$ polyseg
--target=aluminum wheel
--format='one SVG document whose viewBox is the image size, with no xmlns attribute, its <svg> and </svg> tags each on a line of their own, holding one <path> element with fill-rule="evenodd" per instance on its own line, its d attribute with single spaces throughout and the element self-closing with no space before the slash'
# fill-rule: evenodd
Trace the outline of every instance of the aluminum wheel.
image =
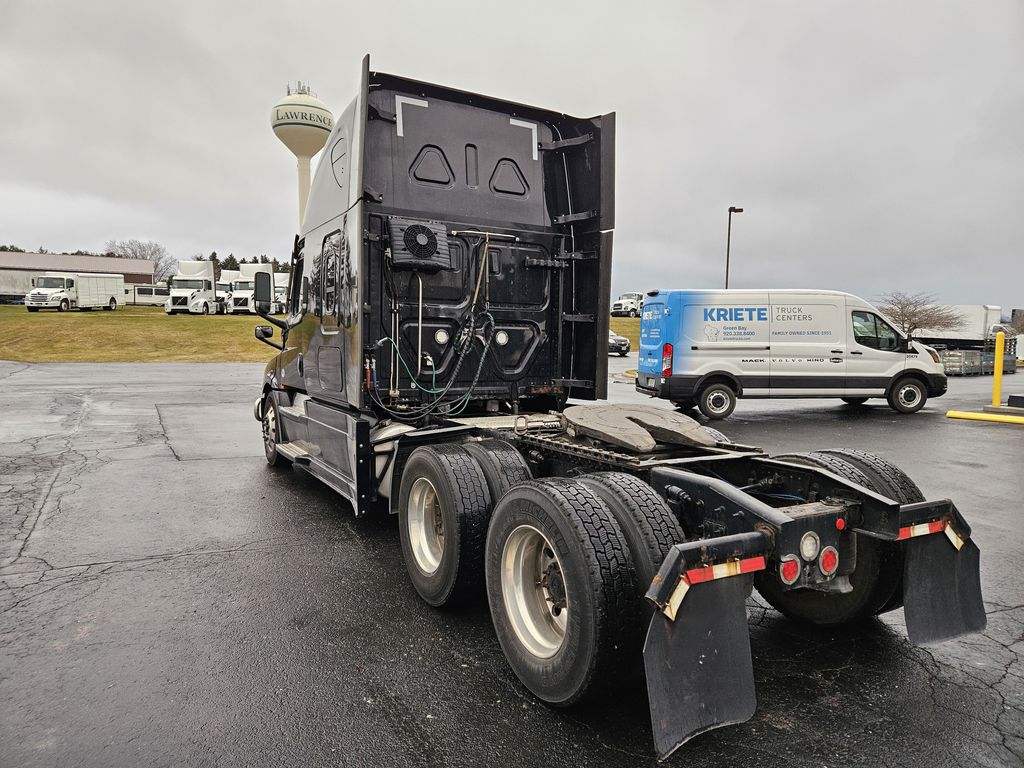
<svg viewBox="0 0 1024 768">
<path fill-rule="evenodd" d="M 569 608 L 568 596 L 560 562 L 551 544 L 539 530 L 529 525 L 522 525 L 511 532 L 504 545 L 501 563 L 501 589 L 507 615 L 518 640 L 534 656 L 547 659 L 555 655 L 564 643 Z"/>
<path fill-rule="evenodd" d="M 415 480 L 409 494 L 408 511 L 408 534 L 413 556 L 418 568 L 427 575 L 435 573 L 440 566 L 444 547 L 444 527 L 441 507 L 436 489 L 430 480 L 421 476 Z"/>
<path fill-rule="evenodd" d="M 262 428 L 265 451 L 268 460 L 272 459 L 276 453 L 276 436 L 277 432 L 276 423 L 276 411 L 269 399 L 264 402 L 264 413 L 262 421 Z"/>
</svg>

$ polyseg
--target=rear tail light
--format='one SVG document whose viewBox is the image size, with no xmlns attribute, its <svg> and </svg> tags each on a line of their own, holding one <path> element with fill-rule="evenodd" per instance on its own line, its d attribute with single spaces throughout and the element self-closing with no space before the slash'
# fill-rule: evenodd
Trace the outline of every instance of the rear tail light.
<svg viewBox="0 0 1024 768">
<path fill-rule="evenodd" d="M 833 575 L 837 570 L 839 561 L 839 557 L 837 549 L 831 546 L 826 546 L 822 550 L 818 560 L 819 568 L 824 575 L 829 576 Z"/>
<path fill-rule="evenodd" d="M 662 377 L 668 378 L 672 375 L 673 363 L 673 346 L 669 343 L 664 343 L 662 349 Z"/>
<path fill-rule="evenodd" d="M 782 558 L 779 567 L 779 572 L 780 578 L 784 584 L 791 585 L 795 583 L 799 577 L 801 568 L 797 557 L 793 555 L 789 555 Z"/>
</svg>

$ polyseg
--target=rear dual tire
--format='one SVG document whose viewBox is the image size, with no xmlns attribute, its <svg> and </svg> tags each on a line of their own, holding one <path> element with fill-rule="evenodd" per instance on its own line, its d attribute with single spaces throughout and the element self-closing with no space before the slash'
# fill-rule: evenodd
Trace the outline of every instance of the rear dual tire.
<svg viewBox="0 0 1024 768">
<path fill-rule="evenodd" d="M 902 603 L 902 582 L 903 560 L 900 544 L 853 533 L 856 538 L 856 568 L 849 578 L 853 590 L 847 593 L 829 593 L 806 589 L 784 591 L 774 571 L 760 571 L 755 576 L 755 585 L 759 593 L 773 606 L 790 619 L 815 625 L 832 626 L 857 622 L 899 607 Z M 924 500 L 923 495 L 911 479 L 896 466 L 876 455 L 861 451 L 841 451 L 836 450 L 797 454 L 784 454 L 772 458 L 805 466 L 824 469 L 847 480 L 900 503 Z"/>
</svg>

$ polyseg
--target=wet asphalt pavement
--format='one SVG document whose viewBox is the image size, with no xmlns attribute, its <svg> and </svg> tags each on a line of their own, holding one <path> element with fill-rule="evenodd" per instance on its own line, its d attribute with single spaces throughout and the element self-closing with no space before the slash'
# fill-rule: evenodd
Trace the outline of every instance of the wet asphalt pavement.
<svg viewBox="0 0 1024 768">
<path fill-rule="evenodd" d="M 505 664 L 485 606 L 465 612 L 439 612 L 421 603 L 406 579 L 394 519 L 356 520 L 335 494 L 300 472 L 267 468 L 251 409 L 263 366 L 236 364 L 0 364 L 5 396 L 0 432 L 0 766 L 288 765 L 293 766 L 463 765 L 654 765 L 643 686 L 586 709 L 554 711 L 532 700 Z M 774 452 L 842 446 L 877 451 L 906 469 L 929 498 L 952 497 L 970 523 L 982 552 L 982 577 L 989 619 L 987 632 L 925 649 L 908 644 L 900 612 L 849 631 L 809 631 L 785 620 L 754 597 L 748 605 L 759 710 L 750 722 L 701 735 L 678 751 L 667 765 L 906 766 L 1011 766 L 1024 764 L 1024 532 L 1024 428 L 947 420 L 946 408 L 981 408 L 992 379 L 951 379 L 951 393 L 912 417 L 899 417 L 882 404 L 854 410 L 832 401 L 741 401 L 733 417 L 717 425 L 732 438 Z M 643 401 L 624 380 L 612 379 L 611 399 Z M 1009 376 L 1007 390 L 1024 392 L 1024 376 Z M 621 372 L 632 359 L 613 359 L 610 367 Z"/>
</svg>

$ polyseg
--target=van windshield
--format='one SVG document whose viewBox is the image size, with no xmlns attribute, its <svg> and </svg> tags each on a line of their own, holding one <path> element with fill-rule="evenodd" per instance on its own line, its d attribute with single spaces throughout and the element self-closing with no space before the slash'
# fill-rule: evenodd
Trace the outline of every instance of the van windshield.
<svg viewBox="0 0 1024 768">
<path fill-rule="evenodd" d="M 40 288 L 64 288 L 64 278 L 56 277 L 43 277 L 37 279 L 36 286 Z"/>
<path fill-rule="evenodd" d="M 175 289 L 199 290 L 203 288 L 204 280 L 174 279 L 172 286 Z"/>
</svg>

